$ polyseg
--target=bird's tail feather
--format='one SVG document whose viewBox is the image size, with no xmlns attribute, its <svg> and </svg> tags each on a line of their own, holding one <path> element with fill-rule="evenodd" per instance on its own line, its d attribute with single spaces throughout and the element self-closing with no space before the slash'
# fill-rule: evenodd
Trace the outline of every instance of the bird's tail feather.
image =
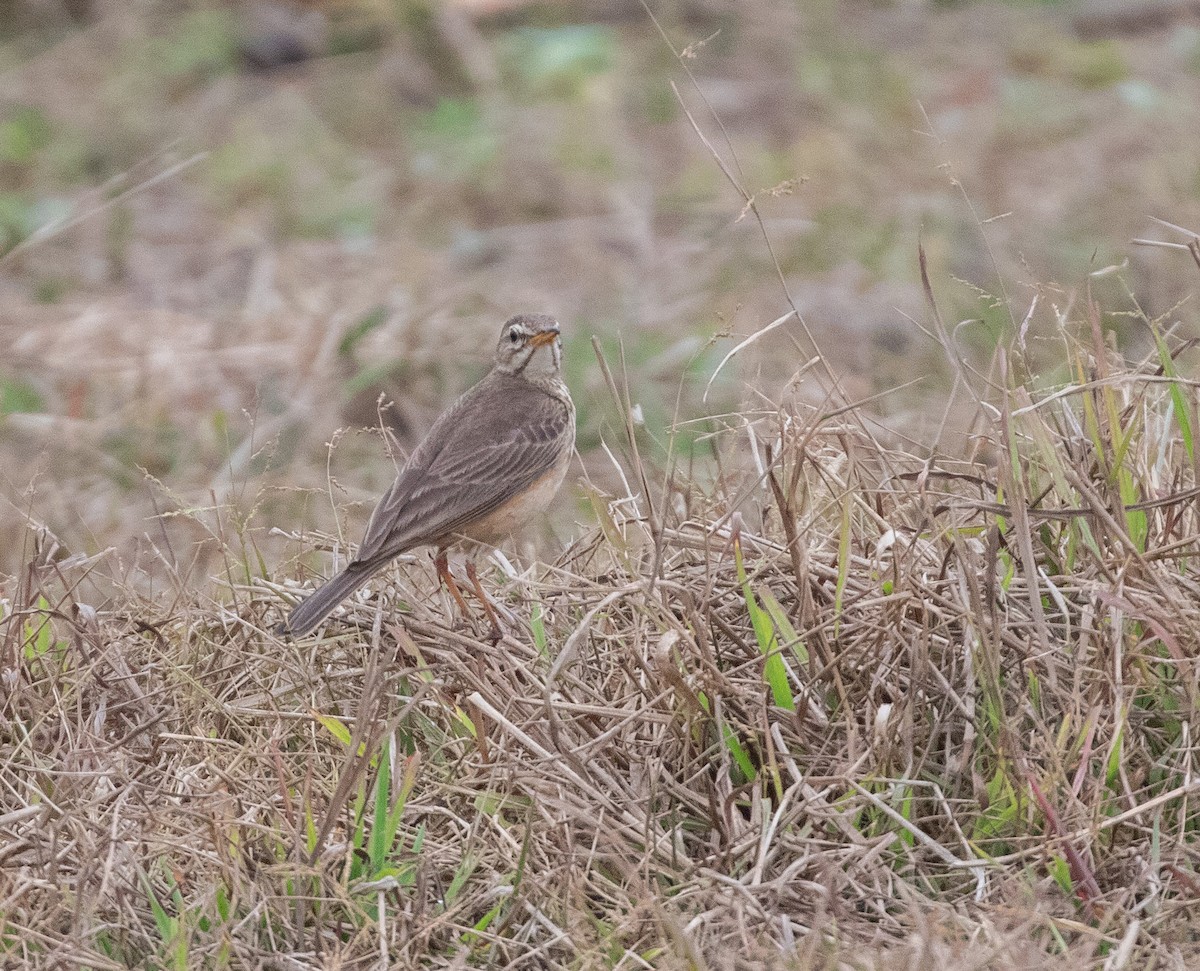
<svg viewBox="0 0 1200 971">
<path fill-rule="evenodd" d="M 277 628 L 277 634 L 298 637 L 308 633 L 330 614 L 338 605 L 370 578 L 373 570 L 356 568 L 357 564 L 352 564 L 310 595 L 293 609 L 286 621 Z"/>
</svg>

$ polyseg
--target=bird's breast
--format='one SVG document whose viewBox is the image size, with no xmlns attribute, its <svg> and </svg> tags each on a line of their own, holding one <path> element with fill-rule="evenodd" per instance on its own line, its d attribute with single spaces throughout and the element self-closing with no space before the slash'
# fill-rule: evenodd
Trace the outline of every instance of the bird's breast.
<svg viewBox="0 0 1200 971">
<path fill-rule="evenodd" d="M 564 478 L 574 450 L 569 446 L 564 448 L 553 466 L 529 487 L 500 506 L 484 517 L 471 524 L 461 532 L 466 538 L 488 545 L 494 545 L 511 535 L 532 518 L 545 511 L 551 504 Z"/>
</svg>

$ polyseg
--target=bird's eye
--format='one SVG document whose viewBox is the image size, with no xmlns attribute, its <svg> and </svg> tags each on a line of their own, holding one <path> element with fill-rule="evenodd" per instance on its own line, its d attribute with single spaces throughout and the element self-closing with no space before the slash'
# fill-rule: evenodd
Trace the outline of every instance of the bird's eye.
<svg viewBox="0 0 1200 971">
<path fill-rule="evenodd" d="M 521 333 L 516 329 L 510 330 L 510 340 L 514 345 L 519 343 L 521 339 Z"/>
</svg>

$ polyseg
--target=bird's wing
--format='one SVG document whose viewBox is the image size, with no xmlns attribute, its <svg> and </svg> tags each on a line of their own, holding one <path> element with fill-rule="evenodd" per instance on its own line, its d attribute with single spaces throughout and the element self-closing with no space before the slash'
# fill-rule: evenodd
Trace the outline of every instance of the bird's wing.
<svg viewBox="0 0 1200 971">
<path fill-rule="evenodd" d="M 494 373 L 465 394 L 436 422 L 373 513 L 355 562 L 381 563 L 417 545 L 428 543 L 459 531 L 499 507 L 546 474 L 560 456 L 564 437 L 572 432 L 573 412 L 566 403 L 520 380 Z"/>
</svg>

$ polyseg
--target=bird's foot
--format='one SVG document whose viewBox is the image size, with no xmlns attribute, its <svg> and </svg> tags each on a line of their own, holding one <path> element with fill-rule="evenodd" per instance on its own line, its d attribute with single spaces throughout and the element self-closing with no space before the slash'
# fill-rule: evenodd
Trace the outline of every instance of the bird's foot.
<svg viewBox="0 0 1200 971">
<path fill-rule="evenodd" d="M 458 630 L 466 628 L 470 625 L 470 611 L 454 578 L 449 569 L 448 558 L 445 550 L 439 550 L 435 560 L 435 567 L 440 583 L 444 584 L 458 608 L 459 616 L 453 625 L 453 629 Z"/>
<path fill-rule="evenodd" d="M 494 648 L 504 637 L 504 632 L 500 622 L 500 618 L 495 606 L 484 590 L 481 584 L 473 562 L 468 559 L 466 568 L 468 577 L 475 593 L 483 607 L 489 623 L 489 642 Z"/>
</svg>

